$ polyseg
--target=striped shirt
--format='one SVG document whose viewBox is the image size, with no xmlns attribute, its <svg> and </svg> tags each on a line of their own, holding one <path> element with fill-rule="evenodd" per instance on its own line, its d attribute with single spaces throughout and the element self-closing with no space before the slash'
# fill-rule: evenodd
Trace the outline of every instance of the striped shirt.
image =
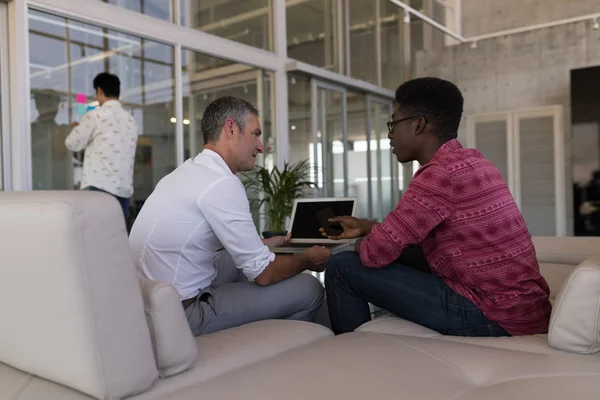
<svg viewBox="0 0 600 400">
<path fill-rule="evenodd" d="M 361 243 L 360 256 L 364 265 L 375 268 L 386 266 L 396 260 L 407 245 L 421 244 L 433 274 L 441 278 L 452 290 L 473 302 L 487 318 L 498 323 L 513 335 L 547 333 L 551 311 L 548 284 L 540 274 L 534 246 L 524 220 L 499 170 L 477 150 L 465 148 L 455 139 L 444 144 L 429 163 L 420 168 L 397 206 L 382 223 L 376 225 Z"/>
</svg>

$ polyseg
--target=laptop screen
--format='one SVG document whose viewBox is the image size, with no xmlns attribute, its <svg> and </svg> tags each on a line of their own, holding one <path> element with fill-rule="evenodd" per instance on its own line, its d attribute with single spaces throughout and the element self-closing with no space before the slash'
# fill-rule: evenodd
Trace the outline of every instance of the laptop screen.
<svg viewBox="0 0 600 400">
<path fill-rule="evenodd" d="M 320 232 L 321 225 L 316 215 L 322 209 L 330 208 L 335 216 L 350 216 L 353 212 L 355 199 L 341 199 L 339 200 L 317 201 L 298 201 L 296 207 L 294 218 L 292 222 L 292 230 L 291 235 L 292 239 L 324 239 Z"/>
</svg>

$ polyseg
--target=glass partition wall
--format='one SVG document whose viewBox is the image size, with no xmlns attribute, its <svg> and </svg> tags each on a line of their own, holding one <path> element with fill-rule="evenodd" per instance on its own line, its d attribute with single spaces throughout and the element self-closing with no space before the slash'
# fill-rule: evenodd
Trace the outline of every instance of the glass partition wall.
<svg viewBox="0 0 600 400">
<path fill-rule="evenodd" d="M 270 74 L 243 64 L 224 63 L 218 58 L 187 50 L 181 51 L 182 121 L 177 120 L 175 106 L 175 52 L 173 46 L 34 10 L 29 10 L 29 25 L 31 112 L 31 134 L 32 190 L 72 190 L 80 187 L 83 154 L 69 152 L 65 147 L 64 142 L 73 122 L 78 122 L 87 111 L 97 106 L 92 82 L 97 73 L 108 71 L 119 76 L 121 83 L 121 103 L 136 119 L 139 131 L 134 172 L 133 216 L 137 212 L 160 179 L 177 167 L 176 127 L 179 122 L 183 125 L 184 159 L 195 156 L 203 147 L 200 123 L 203 111 L 210 102 L 220 96 L 236 96 L 252 102 L 261 112 L 265 143 L 272 143 L 270 106 L 271 84 Z M 267 158 L 272 166 L 274 145 L 257 162 L 262 165 Z"/>
<path fill-rule="evenodd" d="M 325 83 L 312 79 L 312 117 L 313 137 L 316 131 L 316 139 L 317 147 L 313 146 L 313 155 L 317 172 L 317 178 L 321 183 L 321 194 L 327 197 L 343 197 L 348 195 L 347 172 L 347 113 L 346 90 L 341 87 Z M 321 151 L 317 152 L 319 146 Z"/>
<path fill-rule="evenodd" d="M 34 190 L 70 190 L 79 188 L 83 155 L 69 152 L 65 147 L 64 142 L 71 129 L 71 123 L 79 121 L 88 110 L 98 105 L 92 84 L 95 76 L 100 72 L 107 71 L 117 75 L 121 81 L 121 104 L 135 117 L 140 135 L 138 142 L 134 174 L 135 195 L 132 203 L 147 197 L 160 178 L 176 167 L 175 126 L 171 120 L 174 115 L 174 92 L 173 47 L 160 43 L 41 12 L 30 10 L 29 15 L 30 76 L 31 100 L 31 138 L 32 184 Z"/>
<path fill-rule="evenodd" d="M 21 159 L 11 173 L 17 190 L 66 190 L 79 188 L 83 155 L 67 151 L 63 142 L 73 123 L 79 121 L 86 111 L 97 106 L 92 81 L 96 74 L 105 71 L 119 75 L 122 83 L 122 104 L 135 116 L 140 132 L 136 156 L 133 204 L 139 209 L 160 179 L 184 160 L 197 154 L 203 146 L 200 124 L 204 108 L 217 97 L 229 95 L 243 98 L 255 104 L 260 111 L 265 152 L 256 162 L 267 167 L 308 159 L 314 167 L 312 179 L 318 184 L 314 196 L 355 196 L 359 198 L 357 216 L 381 220 L 393 208 L 406 184 L 402 167 L 392 159 L 385 123 L 389 118 L 394 88 L 404 80 L 404 50 L 406 29 L 398 8 L 386 1 L 294 0 L 279 2 L 268 0 L 229 0 L 222 2 L 195 0 L 138 0 L 130 2 L 106 0 L 66 3 L 60 0 L 39 0 L 18 3 L 27 22 L 24 28 L 27 59 L 20 63 L 28 66 L 27 85 L 16 86 L 19 76 L 9 82 L 26 94 L 21 97 L 29 105 L 15 114 L 23 136 L 11 148 Z M 376 61 L 370 68 L 361 68 L 361 53 Z M 277 24 L 283 14 L 286 21 L 284 30 Z"/>
<path fill-rule="evenodd" d="M 394 209 L 400 195 L 400 190 L 404 190 L 402 170 L 392 152 L 388 135 L 387 123 L 392 113 L 392 108 L 389 102 L 369 96 L 367 100 L 367 124 L 368 136 L 367 149 L 370 159 L 368 174 L 370 178 L 367 192 L 369 196 L 369 212 L 372 219 L 382 221 L 389 212 Z"/>
<path fill-rule="evenodd" d="M 318 190 L 316 195 L 324 197 L 336 197 L 349 196 L 358 197 L 357 216 L 381 221 L 395 206 L 404 187 L 401 170 L 391 152 L 386 123 L 392 111 L 391 101 L 302 75 L 290 75 L 288 82 L 290 119 L 290 159 L 293 163 L 307 158 L 314 168 L 311 178 L 317 185 Z"/>
</svg>

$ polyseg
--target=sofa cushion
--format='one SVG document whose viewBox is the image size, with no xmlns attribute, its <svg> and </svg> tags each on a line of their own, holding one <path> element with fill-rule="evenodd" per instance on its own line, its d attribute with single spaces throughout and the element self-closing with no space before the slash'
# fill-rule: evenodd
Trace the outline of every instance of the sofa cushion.
<svg viewBox="0 0 600 400">
<path fill-rule="evenodd" d="M 77 390 L 96 398 L 119 398 L 148 390 L 158 377 L 136 272 L 130 251 L 122 210 L 112 196 L 87 191 L 61 192 L 38 191 L 3 193 L 0 197 L 0 265 L 0 361 L 15 368 Z"/>
<path fill-rule="evenodd" d="M 578 264 L 574 265 L 568 264 L 539 262 L 540 272 L 548 284 L 550 289 L 549 299 L 554 302 L 564 284 L 569 276 Z"/>
<path fill-rule="evenodd" d="M 406 336 L 425 337 L 438 337 L 442 336 L 440 333 L 413 322 L 391 315 L 386 315 L 386 316 L 374 319 L 362 325 L 354 331 L 359 332 L 368 332 Z"/>
<path fill-rule="evenodd" d="M 553 303 L 567 278 L 580 263 L 597 254 L 600 247 L 600 237 L 532 237 L 536 251 L 536 255 L 539 263 L 541 273 L 546 280 L 550 288 L 550 299 Z"/>
<path fill-rule="evenodd" d="M 196 338 L 198 353 L 195 368 L 165 379 L 160 379 L 150 391 L 141 395 L 138 399 L 155 399 L 182 389 L 197 385 L 246 365 L 252 364 L 319 340 L 333 336 L 331 330 L 319 325 L 302 321 L 284 320 L 265 320 L 244 325 L 202 336 Z M 198 398 L 210 398 L 203 395 Z"/>
<path fill-rule="evenodd" d="M 93 398 L 82 393 L 66 387 L 29 374 L 15 369 L 5 364 L 0 363 L 0 399 L 21 400 L 36 400 L 40 399 L 49 400 L 92 400 Z"/>
<path fill-rule="evenodd" d="M 528 352 L 540 354 L 561 354 L 562 352 L 551 347 L 548 343 L 548 335 L 544 334 L 519 336 L 515 337 L 465 337 L 444 335 L 415 323 L 393 316 L 380 318 L 368 322 L 359 327 L 355 332 L 366 332 L 387 334 L 391 335 L 408 336 L 437 339 L 444 341 L 468 344 L 477 346 L 490 347 L 501 349 Z"/>
<path fill-rule="evenodd" d="M 203 398 L 214 400 L 250 398 L 265 400 L 322 399 L 326 398 L 350 400 L 379 399 L 444 400 L 505 399 L 534 399 L 555 400 L 596 398 L 600 390 L 600 354 L 587 357 L 560 352 L 552 355 L 529 353 L 455 343 L 432 339 L 359 332 L 354 332 L 319 341 L 228 373 L 203 384 L 170 395 L 165 399 L 192 400 Z"/>
<path fill-rule="evenodd" d="M 180 373 L 192 367 L 196 363 L 197 348 L 183 309 L 179 295 L 173 286 L 164 282 L 153 281 L 142 277 L 140 281 L 146 316 L 152 340 L 153 348 L 159 372 L 162 378 Z"/>
<path fill-rule="evenodd" d="M 576 266 L 592 256 L 596 255 L 600 246 L 600 237 L 544 237 L 534 236 L 532 239 L 536 252 L 537 260 L 541 263 L 566 264 Z"/>
<path fill-rule="evenodd" d="M 600 268 L 598 258 L 591 258 L 584 262 L 574 270 L 561 290 L 556 301 L 551 317 L 549 333 L 549 343 L 556 348 L 567 351 L 585 354 L 594 353 L 600 351 Z"/>
</svg>

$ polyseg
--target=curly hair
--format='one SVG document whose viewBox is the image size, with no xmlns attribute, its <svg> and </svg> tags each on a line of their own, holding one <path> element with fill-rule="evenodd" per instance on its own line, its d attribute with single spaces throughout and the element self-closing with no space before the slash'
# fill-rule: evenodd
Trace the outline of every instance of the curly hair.
<svg viewBox="0 0 600 400">
<path fill-rule="evenodd" d="M 399 109 L 407 116 L 424 116 L 433 127 L 436 134 L 442 141 L 446 141 L 456 138 L 463 110 L 464 99 L 460 91 L 457 86 L 450 82 L 439 78 L 431 77 L 412 79 L 398 87 L 395 94 L 395 101 L 398 105 Z"/>
</svg>

